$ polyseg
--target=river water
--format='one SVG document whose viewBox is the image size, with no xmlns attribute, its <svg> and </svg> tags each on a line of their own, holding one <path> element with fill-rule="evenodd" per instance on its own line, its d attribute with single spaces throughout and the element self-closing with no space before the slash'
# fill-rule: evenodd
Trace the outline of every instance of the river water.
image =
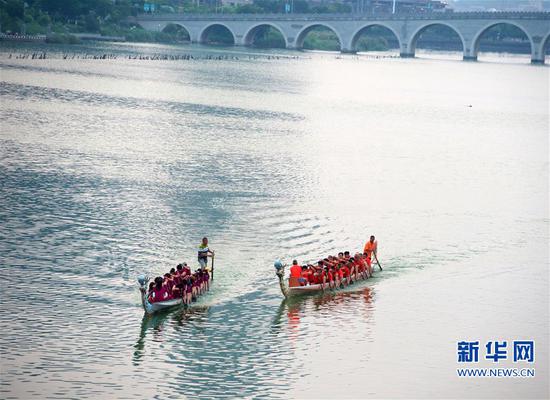
<svg viewBox="0 0 550 400">
<path fill-rule="evenodd" d="M 496 58 L 472 64 L 454 60 L 381 58 L 314 53 L 117 44 L 58 47 L 3 44 L 0 53 L 1 80 L 0 242 L 2 291 L 1 324 L 1 398 L 7 398 L 381 398 L 540 398 L 549 396 L 549 244 L 548 185 L 549 69 L 525 64 L 523 58 Z M 359 250 L 371 233 L 377 236 L 382 267 L 375 278 L 340 292 L 283 301 L 273 269 L 274 259 L 311 261 L 340 250 Z M 215 280 L 209 293 L 187 310 L 179 309 L 148 318 L 141 307 L 136 278 L 141 272 L 154 276 L 183 261 L 196 263 L 195 247 L 206 234 L 216 252 Z M 458 378 L 457 341 L 487 341 L 534 340 L 535 363 L 513 363 L 511 355 L 497 364 L 481 358 L 478 367 L 529 367 L 537 370 L 534 378 Z M 148 54 L 192 54 L 193 60 L 140 60 L 127 57 Z M 46 60 L 16 57 L 45 49 Z M 117 59 L 93 60 L 92 54 L 117 54 Z"/>
</svg>

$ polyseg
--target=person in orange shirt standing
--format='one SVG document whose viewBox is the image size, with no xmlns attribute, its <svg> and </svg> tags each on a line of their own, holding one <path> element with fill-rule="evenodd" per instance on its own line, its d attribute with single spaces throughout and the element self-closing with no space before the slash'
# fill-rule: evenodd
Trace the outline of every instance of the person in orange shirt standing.
<svg viewBox="0 0 550 400">
<path fill-rule="evenodd" d="M 364 247 L 364 251 L 367 255 L 368 260 L 369 264 L 372 256 L 372 254 L 379 267 L 381 271 L 383 269 L 382 268 L 379 263 L 377 257 L 377 242 L 374 235 L 370 235 L 370 240 L 366 243 Z"/>
</svg>

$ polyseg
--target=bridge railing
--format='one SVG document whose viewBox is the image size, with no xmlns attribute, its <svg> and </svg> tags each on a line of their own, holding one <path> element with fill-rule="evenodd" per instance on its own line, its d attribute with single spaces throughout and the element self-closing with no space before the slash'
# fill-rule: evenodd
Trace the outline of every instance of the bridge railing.
<svg viewBox="0 0 550 400">
<path fill-rule="evenodd" d="M 233 14 L 179 14 L 175 13 L 165 14 L 140 14 L 132 19 L 139 20 L 156 21 L 179 20 L 248 20 L 252 21 L 259 20 L 309 21 L 332 20 L 405 20 L 412 19 L 416 20 L 469 19 L 523 19 L 550 20 L 550 12 L 427 12 L 425 13 L 373 14 L 364 13 L 312 14 Z"/>
</svg>

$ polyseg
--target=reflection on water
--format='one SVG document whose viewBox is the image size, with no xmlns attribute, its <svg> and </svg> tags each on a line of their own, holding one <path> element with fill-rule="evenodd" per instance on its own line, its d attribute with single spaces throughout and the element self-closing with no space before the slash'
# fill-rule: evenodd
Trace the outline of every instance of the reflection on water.
<svg viewBox="0 0 550 400">
<path fill-rule="evenodd" d="M 284 300 L 279 310 L 279 315 L 286 311 L 287 319 L 288 334 L 292 342 L 298 339 L 302 336 L 306 336 L 307 329 L 301 329 L 300 325 L 301 319 L 306 319 L 312 316 L 316 318 L 326 318 L 331 320 L 331 324 L 337 325 L 347 321 L 342 321 L 336 316 L 339 314 L 348 315 L 368 321 L 373 308 L 371 303 L 373 294 L 373 288 L 366 287 L 355 291 L 342 291 L 294 297 Z M 281 309 L 284 304 L 285 307 Z M 276 318 L 279 320 L 280 316 Z"/>
<path fill-rule="evenodd" d="M 373 290 L 370 286 L 359 288 L 348 288 L 347 290 L 329 291 L 319 294 L 307 294 L 291 297 L 283 300 L 279 306 L 276 314 L 272 322 L 272 326 L 274 330 L 279 330 L 286 325 L 292 334 L 289 336 L 294 338 L 301 333 L 300 329 L 300 319 L 306 316 L 311 315 L 321 316 L 326 315 L 330 316 L 334 313 L 341 312 L 346 313 L 346 305 L 353 308 L 353 313 L 357 313 L 363 316 L 367 320 L 372 310 Z M 364 307 L 360 307 L 359 301 L 364 301 Z"/>
<path fill-rule="evenodd" d="M 547 349 L 548 325 L 548 96 L 547 70 L 523 65 L 373 58 L 302 52 L 297 58 L 271 56 L 294 54 L 289 52 L 120 44 L 48 47 L 50 53 L 182 54 L 232 53 L 233 58 L 170 61 L 65 59 L 53 57 L 45 60 L 9 59 L 5 53 L 32 50 L 34 45 L 1 44 L 0 51 L 0 113 L 2 120 L 0 135 L 0 278 L 4 284 L 0 311 L 2 363 L 1 397 L 26 398 L 213 398 L 256 397 L 284 398 L 444 397 L 545 397 L 548 384 L 547 353 L 537 353 L 537 378 L 529 382 L 482 382 L 470 387 L 456 381 L 453 343 L 466 338 L 519 336 L 537 341 L 537 349 Z M 378 237 L 383 270 L 367 281 L 342 290 L 283 301 L 273 269 L 273 259 L 309 261 L 342 250 L 359 250 L 371 233 Z M 216 279 L 210 291 L 191 307 L 144 318 L 135 277 L 143 272 L 153 277 L 184 261 L 194 263 L 196 245 L 206 234 L 216 252 Z M 521 287 L 523 296 L 509 296 Z"/>
<path fill-rule="evenodd" d="M 167 319 L 171 319 L 175 326 L 182 327 L 184 328 L 188 322 L 192 320 L 195 316 L 204 315 L 208 310 L 208 306 L 194 306 L 190 308 L 182 308 L 178 311 L 162 311 L 152 315 L 144 314 L 141 324 L 141 328 L 139 337 L 134 346 L 135 349 L 133 361 L 136 366 L 142 361 L 146 342 L 147 335 L 152 336 L 152 340 L 157 341 L 161 341 L 163 340 L 162 336 L 165 324 Z"/>
</svg>

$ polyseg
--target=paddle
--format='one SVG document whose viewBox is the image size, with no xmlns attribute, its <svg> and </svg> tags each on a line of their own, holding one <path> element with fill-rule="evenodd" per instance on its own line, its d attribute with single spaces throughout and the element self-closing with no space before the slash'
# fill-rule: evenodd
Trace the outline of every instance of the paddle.
<svg viewBox="0 0 550 400">
<path fill-rule="evenodd" d="M 212 255 L 212 261 L 211 274 L 211 278 L 213 282 L 214 279 L 214 261 L 215 257 L 216 256 Z"/>
<path fill-rule="evenodd" d="M 376 253 L 374 251 L 372 252 L 377 263 L 379 267 L 380 271 L 382 271 L 382 268 L 378 260 Z"/>
</svg>

